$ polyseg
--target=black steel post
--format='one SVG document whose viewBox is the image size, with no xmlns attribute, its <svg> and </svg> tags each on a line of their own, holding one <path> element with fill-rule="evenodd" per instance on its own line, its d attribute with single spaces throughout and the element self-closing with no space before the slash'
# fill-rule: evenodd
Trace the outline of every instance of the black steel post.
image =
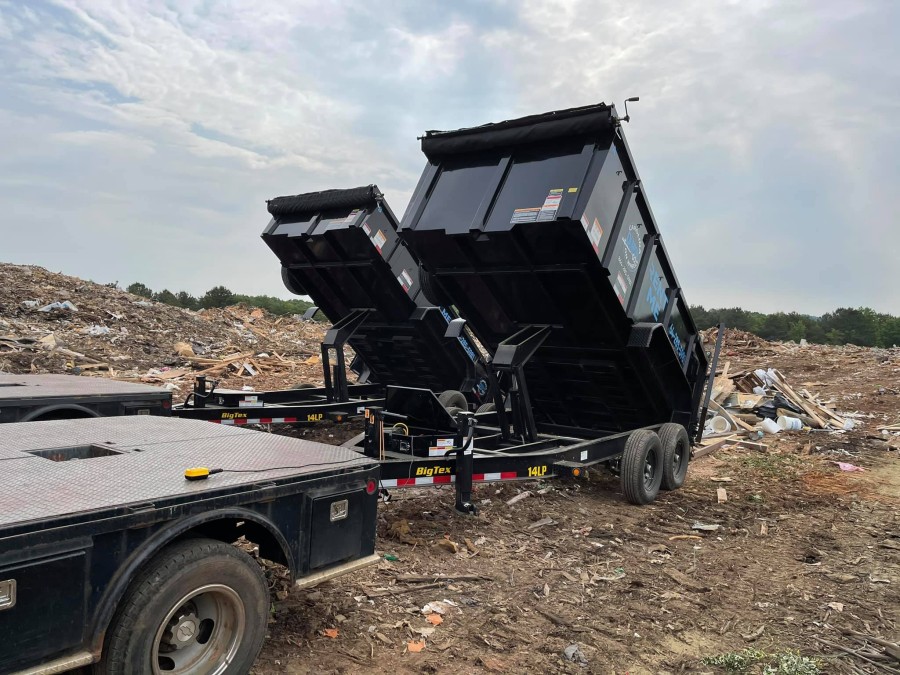
<svg viewBox="0 0 900 675">
<path fill-rule="evenodd" d="M 696 443 L 702 440 L 703 431 L 711 397 L 716 373 L 717 365 L 722 343 L 725 327 L 725 323 L 720 323 L 719 326 L 713 359 L 710 368 L 707 384 L 707 389 L 701 414 L 698 420 L 698 426 L 696 436 Z"/>
<path fill-rule="evenodd" d="M 364 442 L 364 455 L 377 459 L 379 458 L 379 446 L 380 440 L 378 436 L 379 425 L 376 420 L 376 416 L 380 414 L 383 409 L 379 407 L 367 408 L 364 430 L 365 435 Z"/>
<path fill-rule="evenodd" d="M 335 400 L 334 386 L 331 367 L 330 366 L 329 348 L 325 343 L 320 344 L 321 350 L 322 367 L 323 371 L 324 386 L 326 394 L 326 398 L 328 402 L 334 402 Z"/>
<path fill-rule="evenodd" d="M 457 426 L 462 443 L 456 453 L 455 480 L 456 492 L 456 510 L 463 513 L 477 514 L 477 508 L 472 502 L 473 471 L 474 463 L 474 438 L 477 421 L 471 412 L 459 412 L 456 417 Z"/>
</svg>

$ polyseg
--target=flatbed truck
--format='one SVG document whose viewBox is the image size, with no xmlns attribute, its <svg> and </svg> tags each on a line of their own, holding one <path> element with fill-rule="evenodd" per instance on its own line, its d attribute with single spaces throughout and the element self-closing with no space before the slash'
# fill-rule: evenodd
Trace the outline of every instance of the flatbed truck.
<svg viewBox="0 0 900 675">
<path fill-rule="evenodd" d="M 269 591 L 260 564 L 234 542 L 242 540 L 257 546 L 261 557 L 284 565 L 298 585 L 308 586 L 376 562 L 374 550 L 379 464 L 355 452 L 322 444 L 192 420 L 143 416 L 0 425 L 0 461 L 5 485 L 0 494 L 0 636 L 0 674 L 31 675 L 57 673 L 89 665 L 97 674 L 247 675 L 263 643 L 270 611 Z"/>
</svg>

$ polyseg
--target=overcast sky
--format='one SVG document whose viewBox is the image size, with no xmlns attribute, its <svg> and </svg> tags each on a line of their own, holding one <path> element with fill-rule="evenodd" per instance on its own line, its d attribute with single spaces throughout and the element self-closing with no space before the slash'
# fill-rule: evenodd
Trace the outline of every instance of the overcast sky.
<svg viewBox="0 0 900 675">
<path fill-rule="evenodd" d="M 155 289 L 203 291 L 220 282 L 237 292 L 290 296 L 281 285 L 277 260 L 258 237 L 267 221 L 264 199 L 278 195 L 377 182 L 398 215 L 403 212 L 425 162 L 415 137 L 425 130 L 457 128 L 601 101 L 618 103 L 639 94 L 626 135 L 689 303 L 819 313 L 841 306 L 868 306 L 900 315 L 900 3 L 896 0 L 780 0 L 474 1 L 183 0 L 162 2 L 0 0 L 0 261 L 40 265 L 100 282 L 143 282 Z"/>
</svg>

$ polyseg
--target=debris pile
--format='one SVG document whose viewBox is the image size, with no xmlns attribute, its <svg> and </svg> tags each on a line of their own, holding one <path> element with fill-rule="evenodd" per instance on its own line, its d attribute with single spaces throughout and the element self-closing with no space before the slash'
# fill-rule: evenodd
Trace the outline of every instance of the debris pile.
<svg viewBox="0 0 900 675">
<path fill-rule="evenodd" d="M 161 384 L 185 392 L 190 389 L 190 380 L 198 373 L 221 379 L 223 387 L 283 388 L 302 382 L 321 382 L 320 346 L 326 325 L 293 317 L 276 317 L 260 309 L 236 306 L 195 311 L 175 307 L 136 296 L 112 286 L 98 284 L 34 267 L 0 263 L 0 371 L 19 373 L 67 373 Z"/>
<path fill-rule="evenodd" d="M 730 372 L 730 362 L 726 362 L 721 372 L 714 379 L 700 453 L 740 440 L 757 439 L 787 431 L 817 430 L 848 431 L 856 427 L 857 421 L 839 415 L 833 408 L 834 400 L 825 401 L 802 385 L 796 390 L 781 372 L 772 368 Z M 816 383 L 804 383 L 810 386 Z"/>
</svg>

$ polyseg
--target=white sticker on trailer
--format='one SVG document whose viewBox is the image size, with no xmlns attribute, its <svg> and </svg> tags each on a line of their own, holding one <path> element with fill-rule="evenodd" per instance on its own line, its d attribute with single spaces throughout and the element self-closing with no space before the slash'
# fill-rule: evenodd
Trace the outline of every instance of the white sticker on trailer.
<svg viewBox="0 0 900 675">
<path fill-rule="evenodd" d="M 377 249 L 380 253 L 383 247 L 386 242 L 386 237 L 382 230 L 378 230 L 371 238 L 373 244 Z"/>
</svg>

